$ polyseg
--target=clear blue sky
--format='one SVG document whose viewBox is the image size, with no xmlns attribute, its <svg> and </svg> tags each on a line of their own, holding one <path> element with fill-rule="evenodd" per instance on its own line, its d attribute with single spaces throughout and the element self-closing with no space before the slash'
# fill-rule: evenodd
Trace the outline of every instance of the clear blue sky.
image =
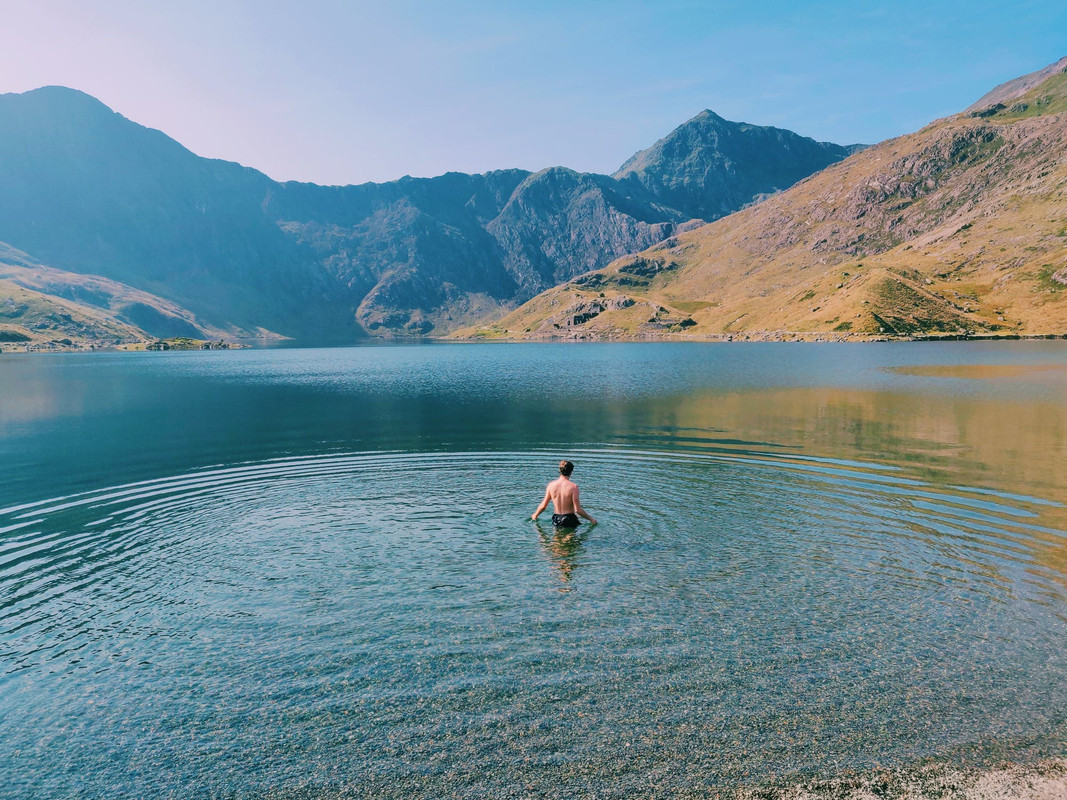
<svg viewBox="0 0 1067 800">
<path fill-rule="evenodd" d="M 274 2 L 111 0 L 36 0 L 0 5 L 0 92 L 18 92 L 54 83 L 84 90 L 136 122 L 162 130 L 200 155 L 236 160 L 278 178 L 347 183 L 510 167 L 533 169 L 560 164 L 584 171 L 611 172 L 626 159 L 706 107 L 729 119 L 784 127 L 821 140 L 870 143 L 916 129 L 933 119 L 959 111 L 996 84 L 1044 66 L 1067 54 L 1067 3 L 1062 0 L 933 0 L 869 3 L 862 0 L 711 2 L 677 0 L 421 2 L 407 0 Z"/>
</svg>

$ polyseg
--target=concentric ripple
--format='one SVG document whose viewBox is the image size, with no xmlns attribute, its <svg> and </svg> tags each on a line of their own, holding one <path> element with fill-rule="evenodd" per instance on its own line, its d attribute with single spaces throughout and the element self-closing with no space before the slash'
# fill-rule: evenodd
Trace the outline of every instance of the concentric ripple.
<svg viewBox="0 0 1067 800">
<path fill-rule="evenodd" d="M 751 449 L 738 444 L 684 450 L 570 447 L 585 503 L 602 524 L 567 535 L 527 520 L 559 452 L 345 452 L 217 467 L 0 509 L 0 734 L 12 754 L 12 791 L 45 796 L 258 796 L 270 791 L 384 796 L 629 796 L 737 787 L 781 776 L 907 763 L 925 757 L 1026 758 L 1057 754 L 1067 729 L 1067 678 L 1067 581 L 1049 554 L 1067 547 L 1067 536 L 1043 518 L 1050 504 L 1039 498 L 927 483 L 897 467 Z"/>
</svg>

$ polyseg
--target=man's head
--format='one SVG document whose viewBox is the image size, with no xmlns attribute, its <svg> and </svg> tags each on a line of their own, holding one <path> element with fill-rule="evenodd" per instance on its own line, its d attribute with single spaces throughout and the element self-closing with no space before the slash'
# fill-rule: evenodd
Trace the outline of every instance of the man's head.
<svg viewBox="0 0 1067 800">
<path fill-rule="evenodd" d="M 569 477 L 573 471 L 574 467 L 573 463 L 566 460 L 564 460 L 559 463 L 559 471 L 561 475 L 565 477 Z"/>
</svg>

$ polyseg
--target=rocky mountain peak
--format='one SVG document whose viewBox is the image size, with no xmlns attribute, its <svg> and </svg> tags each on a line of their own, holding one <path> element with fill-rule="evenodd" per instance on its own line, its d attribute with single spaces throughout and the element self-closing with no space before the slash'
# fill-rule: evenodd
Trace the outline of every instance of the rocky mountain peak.
<svg viewBox="0 0 1067 800">
<path fill-rule="evenodd" d="M 731 213 L 758 198 L 787 188 L 799 180 L 851 154 L 855 148 L 817 141 L 783 129 L 727 120 L 708 109 L 687 121 L 650 147 L 635 154 L 612 176 L 621 182 L 639 184 L 665 204 L 680 210 L 689 216 L 711 221 Z"/>
</svg>

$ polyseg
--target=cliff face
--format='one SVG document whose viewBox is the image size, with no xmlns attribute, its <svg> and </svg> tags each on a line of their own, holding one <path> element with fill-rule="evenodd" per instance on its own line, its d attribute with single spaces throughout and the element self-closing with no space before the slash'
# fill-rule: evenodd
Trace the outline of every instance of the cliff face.
<svg viewBox="0 0 1067 800">
<path fill-rule="evenodd" d="M 449 174 L 431 179 L 405 178 L 394 183 L 336 187 L 289 183 L 278 186 L 266 203 L 264 212 L 328 274 L 331 295 L 358 329 L 374 334 L 393 333 L 424 334 L 493 310 L 516 294 L 517 285 L 500 266 L 501 253 L 494 239 L 485 229 L 528 173 L 517 169 L 479 175 Z"/>
<path fill-rule="evenodd" d="M 677 210 L 659 204 L 646 192 L 629 190 L 607 176 L 578 173 L 568 169 L 557 167 L 531 175 L 519 185 L 498 216 L 486 228 L 502 249 L 504 267 L 524 293 L 532 294 L 594 268 L 621 255 L 642 249 L 669 236 L 687 217 Z"/>
<path fill-rule="evenodd" d="M 240 335 L 270 334 L 347 339 L 365 335 L 439 334 L 515 306 L 551 286 L 671 236 L 752 201 L 759 194 L 778 189 L 840 157 L 839 149 L 781 131 L 727 122 L 707 112 L 630 161 L 618 179 L 555 168 L 533 174 L 517 170 L 339 187 L 276 182 L 256 171 L 228 162 L 199 158 L 163 134 L 132 123 L 85 94 L 58 86 L 0 98 L 0 239 L 57 270 L 116 281 L 180 307 L 196 328 Z M 172 325 L 149 320 L 148 332 Z"/>
<path fill-rule="evenodd" d="M 545 293 L 477 335 L 506 337 L 656 335 L 768 337 L 987 333 L 1043 335 L 1067 331 L 1067 75 L 1061 71 L 1004 102 L 936 122 L 916 133 L 873 146 L 802 181 L 762 203 L 618 261 Z M 594 315 L 587 313 L 591 301 L 603 307 Z"/>
</svg>

